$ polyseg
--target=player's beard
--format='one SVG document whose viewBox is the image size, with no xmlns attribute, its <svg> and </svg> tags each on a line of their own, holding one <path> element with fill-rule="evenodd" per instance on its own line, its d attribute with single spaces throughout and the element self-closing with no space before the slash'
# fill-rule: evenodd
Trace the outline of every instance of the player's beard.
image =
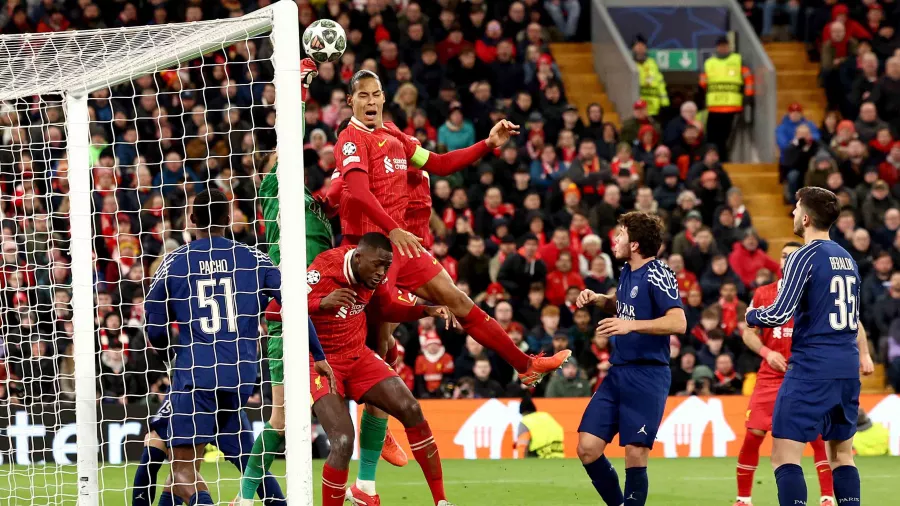
<svg viewBox="0 0 900 506">
<path fill-rule="evenodd" d="M 796 236 L 803 238 L 804 236 L 804 228 L 802 222 L 802 216 L 794 217 L 793 224 L 793 231 Z"/>
</svg>

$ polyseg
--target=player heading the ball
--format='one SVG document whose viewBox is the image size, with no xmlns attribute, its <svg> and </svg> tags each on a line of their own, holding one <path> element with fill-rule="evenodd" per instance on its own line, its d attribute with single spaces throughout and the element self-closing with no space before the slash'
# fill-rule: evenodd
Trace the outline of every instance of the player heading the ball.
<svg viewBox="0 0 900 506">
<path fill-rule="evenodd" d="M 572 353 L 568 349 L 550 357 L 525 355 L 513 342 L 498 323 L 472 302 L 455 284 L 439 262 L 423 249 L 420 238 L 409 232 L 406 224 L 410 192 L 408 172 L 421 170 L 416 162 L 421 154 L 413 143 L 403 142 L 385 128 L 382 115 L 385 98 L 380 79 L 372 72 L 363 70 L 356 73 L 350 81 L 351 95 L 348 100 L 354 112 L 349 125 L 338 137 L 336 156 L 337 170 L 344 183 L 339 210 L 345 244 L 356 244 L 364 233 L 377 232 L 388 235 L 397 254 L 388 275 L 389 284 L 446 307 L 454 314 L 468 334 L 486 347 L 493 350 L 516 369 L 524 384 L 534 384 L 561 365 Z M 513 126 L 507 122 L 501 128 Z"/>
</svg>

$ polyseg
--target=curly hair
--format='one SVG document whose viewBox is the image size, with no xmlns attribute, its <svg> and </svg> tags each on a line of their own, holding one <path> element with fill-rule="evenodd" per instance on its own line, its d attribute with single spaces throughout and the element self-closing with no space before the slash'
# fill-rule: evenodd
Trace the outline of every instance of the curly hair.
<svg viewBox="0 0 900 506">
<path fill-rule="evenodd" d="M 638 245 L 638 251 L 643 258 L 655 257 L 658 253 L 663 241 L 663 237 L 665 230 L 663 222 L 657 215 L 638 211 L 632 211 L 619 217 L 618 225 L 626 229 L 630 242 L 636 242 Z"/>
</svg>

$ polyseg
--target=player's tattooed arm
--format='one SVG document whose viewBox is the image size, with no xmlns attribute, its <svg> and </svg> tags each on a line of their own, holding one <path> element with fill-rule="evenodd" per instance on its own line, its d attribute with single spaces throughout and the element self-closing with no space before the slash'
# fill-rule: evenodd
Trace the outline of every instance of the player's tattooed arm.
<svg viewBox="0 0 900 506">
<path fill-rule="evenodd" d="M 585 306 L 594 305 L 600 308 L 604 313 L 615 314 L 616 312 L 616 296 L 614 295 L 597 294 L 591 290 L 585 289 L 579 295 L 576 301 L 576 305 L 580 308 Z"/>
<path fill-rule="evenodd" d="M 874 363 L 869 350 L 867 334 L 862 324 L 859 324 L 858 330 L 857 343 L 859 351 L 860 371 L 862 375 L 867 376 L 874 373 Z"/>
<path fill-rule="evenodd" d="M 787 361 L 782 354 L 763 345 L 757 330 L 746 326 L 742 334 L 743 341 L 750 350 L 759 355 L 766 360 L 770 367 L 779 372 L 786 372 Z"/>
</svg>

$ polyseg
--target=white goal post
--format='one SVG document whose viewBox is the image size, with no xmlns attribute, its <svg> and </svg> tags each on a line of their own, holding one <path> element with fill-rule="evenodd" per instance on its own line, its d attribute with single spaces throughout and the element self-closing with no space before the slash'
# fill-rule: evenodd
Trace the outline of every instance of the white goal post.
<svg viewBox="0 0 900 506">
<path fill-rule="evenodd" d="M 286 454 L 287 497 L 293 505 L 312 504 L 312 482 L 309 378 L 305 364 L 308 357 L 304 201 L 301 197 L 304 187 L 302 112 L 300 71 L 301 51 L 297 5 L 291 0 L 282 0 L 269 7 L 238 18 L 140 27 L 6 36 L 0 37 L 0 104 L 14 104 L 23 99 L 44 107 L 44 96 L 62 96 L 68 170 L 72 313 L 76 427 L 77 431 L 77 473 L 59 472 L 63 482 L 46 504 L 72 504 L 71 489 L 76 489 L 78 506 L 95 506 L 101 503 L 101 450 L 98 434 L 98 418 L 96 320 L 93 248 L 99 236 L 91 208 L 96 205 L 92 176 L 92 128 L 99 120 L 89 117 L 90 93 L 181 66 L 185 63 L 255 37 L 268 37 L 273 51 L 270 57 L 277 100 L 274 130 L 279 141 L 277 145 L 281 239 L 284 354 L 298 367 L 285 367 Z M 217 501 L 230 501 L 232 497 L 216 497 Z"/>
</svg>

